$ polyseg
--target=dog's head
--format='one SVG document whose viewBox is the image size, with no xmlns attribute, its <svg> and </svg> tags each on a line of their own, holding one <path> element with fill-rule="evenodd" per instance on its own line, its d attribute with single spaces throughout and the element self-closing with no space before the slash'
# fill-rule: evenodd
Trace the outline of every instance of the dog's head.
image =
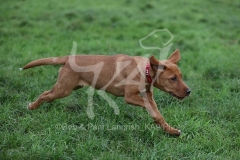
<svg viewBox="0 0 240 160">
<path fill-rule="evenodd" d="M 182 75 L 177 65 L 177 62 L 181 59 L 180 55 L 180 51 L 178 49 L 176 50 L 175 50 L 167 60 L 160 61 L 155 58 L 154 56 L 150 57 L 150 62 L 153 74 L 154 80 L 153 85 L 159 89 L 160 89 L 170 94 L 176 98 L 178 99 L 182 99 L 189 95 L 191 91 L 189 87 L 183 82 Z"/>
</svg>

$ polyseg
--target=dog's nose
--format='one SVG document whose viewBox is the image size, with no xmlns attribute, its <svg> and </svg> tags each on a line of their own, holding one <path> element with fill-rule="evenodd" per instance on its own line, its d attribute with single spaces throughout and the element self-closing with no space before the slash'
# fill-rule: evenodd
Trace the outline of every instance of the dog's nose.
<svg viewBox="0 0 240 160">
<path fill-rule="evenodd" d="M 189 89 L 186 90 L 187 95 L 189 95 L 191 92 L 191 90 Z"/>
</svg>

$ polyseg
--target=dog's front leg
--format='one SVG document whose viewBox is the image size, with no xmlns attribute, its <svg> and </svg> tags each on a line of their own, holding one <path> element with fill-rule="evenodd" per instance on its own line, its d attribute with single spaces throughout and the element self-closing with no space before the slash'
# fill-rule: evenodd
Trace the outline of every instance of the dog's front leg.
<svg viewBox="0 0 240 160">
<path fill-rule="evenodd" d="M 125 93 L 125 101 L 129 104 L 145 107 L 149 113 L 154 120 L 154 121 L 157 125 L 161 126 L 162 129 L 168 133 L 172 135 L 176 135 L 179 136 L 181 132 L 181 131 L 176 129 L 172 127 L 168 124 L 166 122 L 160 112 L 159 113 L 155 100 L 154 102 L 152 91 L 145 92 L 145 94 L 142 98 L 138 93 L 136 93 L 131 92 Z"/>
</svg>

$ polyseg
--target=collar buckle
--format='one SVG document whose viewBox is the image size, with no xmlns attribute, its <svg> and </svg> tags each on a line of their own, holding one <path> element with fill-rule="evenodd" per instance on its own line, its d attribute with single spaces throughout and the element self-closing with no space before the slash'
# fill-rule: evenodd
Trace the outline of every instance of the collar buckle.
<svg viewBox="0 0 240 160">
<path fill-rule="evenodd" d="M 146 66 L 146 77 L 149 84 L 153 83 L 152 82 L 152 77 L 150 75 L 150 63 L 147 63 Z"/>
</svg>

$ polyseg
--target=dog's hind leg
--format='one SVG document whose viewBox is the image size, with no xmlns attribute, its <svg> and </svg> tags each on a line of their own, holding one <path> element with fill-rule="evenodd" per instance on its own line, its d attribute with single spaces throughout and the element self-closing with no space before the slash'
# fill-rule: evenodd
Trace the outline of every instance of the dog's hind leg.
<svg viewBox="0 0 240 160">
<path fill-rule="evenodd" d="M 59 72 L 58 80 L 52 89 L 48 91 L 43 92 L 36 101 L 31 103 L 28 105 L 28 109 L 32 109 L 30 110 L 36 109 L 44 102 L 52 102 L 54 99 L 61 98 L 68 96 L 74 88 L 75 88 L 78 81 L 78 76 L 75 75 L 76 73 L 69 69 L 64 67 L 61 68 Z"/>
</svg>

